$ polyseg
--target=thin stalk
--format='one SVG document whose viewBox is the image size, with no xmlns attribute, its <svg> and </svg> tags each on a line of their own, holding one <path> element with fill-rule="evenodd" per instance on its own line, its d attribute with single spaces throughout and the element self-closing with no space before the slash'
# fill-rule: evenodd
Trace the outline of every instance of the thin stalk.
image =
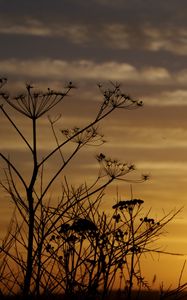
<svg viewBox="0 0 187 300">
<path fill-rule="evenodd" d="M 116 108 L 114 107 L 111 108 L 111 109 L 98 119 L 96 119 L 77 133 L 76 133 L 71 137 L 69 138 L 64 142 L 58 145 L 57 146 L 54 150 L 53 150 L 38 164 L 38 168 L 42 165 L 55 153 L 65 145 L 71 140 L 75 138 L 78 135 L 82 133 L 91 127 L 92 127 L 108 115 Z"/>
<path fill-rule="evenodd" d="M 52 184 L 55 180 L 65 167 L 75 155 L 78 151 L 80 149 L 80 145 L 79 144 L 70 156 L 66 161 L 59 169 L 49 182 L 45 189 L 44 190 L 41 196 L 34 209 L 34 211 L 36 211 L 38 207 L 38 206 L 42 200 Z"/>
<path fill-rule="evenodd" d="M 25 188 L 26 190 L 27 188 L 27 186 L 23 178 L 19 172 L 16 168 L 10 161 L 9 159 L 5 157 L 2 153 L 0 153 L 0 157 L 2 157 L 2 158 L 7 164 L 12 170 L 13 168 L 13 170 L 16 174 L 20 180 L 23 184 L 23 185 Z"/>
<path fill-rule="evenodd" d="M 136 250 L 134 249 L 135 245 L 134 229 L 133 216 L 133 211 L 129 211 L 130 217 L 130 227 L 132 238 L 132 246 L 131 250 L 132 252 L 130 266 L 130 272 L 129 283 L 128 296 L 128 300 L 131 300 L 132 296 L 133 279 L 134 275 L 134 266 L 135 252 Z"/>
<path fill-rule="evenodd" d="M 0 105 L 0 108 L 6 117 L 15 129 L 22 139 L 26 144 L 31 151 L 32 151 L 32 147 L 31 146 L 28 142 L 24 136 L 13 121 L 9 116 L 5 110 L 4 109 L 2 105 Z"/>
<path fill-rule="evenodd" d="M 32 149 L 33 157 L 33 172 L 29 187 L 27 189 L 27 197 L 29 210 L 29 214 L 28 227 L 29 225 L 28 232 L 28 238 L 27 259 L 27 267 L 25 277 L 23 293 L 26 298 L 29 295 L 30 291 L 31 281 L 33 270 L 33 251 L 34 231 L 34 224 L 35 214 L 34 207 L 33 190 L 34 186 L 37 176 L 38 172 L 37 161 L 37 154 L 36 135 L 37 135 L 36 130 L 36 119 L 34 118 L 32 119 L 33 133 L 33 151 Z"/>
</svg>

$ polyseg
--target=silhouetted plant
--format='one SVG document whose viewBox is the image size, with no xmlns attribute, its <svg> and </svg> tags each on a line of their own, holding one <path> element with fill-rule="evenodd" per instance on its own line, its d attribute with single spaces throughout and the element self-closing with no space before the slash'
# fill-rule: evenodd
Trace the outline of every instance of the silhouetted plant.
<svg viewBox="0 0 187 300">
<path fill-rule="evenodd" d="M 102 145 L 105 141 L 104 136 L 98 132 L 98 123 L 118 108 L 133 109 L 142 106 L 142 102 L 135 100 L 122 92 L 118 84 L 111 84 L 111 88 L 105 90 L 102 85 L 98 85 L 102 95 L 103 99 L 94 119 L 82 128 L 77 127 L 61 129 L 61 140 L 56 133 L 56 127 L 59 117 L 53 119 L 48 116 L 49 126 L 55 139 L 54 148 L 41 158 L 38 142 L 38 120 L 46 114 L 66 97 L 75 86 L 70 82 L 61 93 L 50 89 L 45 92 L 38 92 L 30 85 L 26 85 L 26 91 L 13 97 L 3 89 L 7 81 L 5 77 L 0 79 L 1 112 L 24 143 L 29 154 L 32 165 L 30 172 L 30 178 L 25 178 L 16 163 L 1 151 L 0 156 L 5 165 L 4 171 L 5 179 L 0 181 L 0 185 L 16 206 L 6 235 L 2 242 L 0 249 L 0 277 L 2 289 L 2 294 L 8 293 L 15 296 L 20 292 L 24 299 L 41 295 L 53 295 L 63 292 L 65 299 L 106 299 L 115 284 L 119 280 L 119 287 L 125 298 L 130 300 L 132 296 L 132 291 L 135 284 L 140 290 L 144 287 L 149 288 L 148 284 L 142 275 L 141 258 L 144 253 L 157 252 L 162 253 L 164 252 L 154 247 L 154 241 L 158 239 L 167 223 L 178 213 L 173 211 L 159 220 L 150 217 L 148 213 L 144 215 L 142 210 L 143 200 L 139 199 L 122 200 L 115 202 L 111 216 L 101 211 L 100 205 L 107 187 L 115 180 L 130 182 L 129 174 L 135 170 L 134 164 L 123 163 L 107 156 L 101 152 L 96 156 L 99 166 L 98 174 L 93 182 L 89 184 L 82 184 L 76 188 L 68 181 L 65 175 L 66 167 L 82 148 L 87 145 Z M 31 121 L 32 139 L 24 135 L 12 117 L 9 107 Z M 50 159 L 60 154 L 61 161 L 57 160 L 57 170 L 44 180 L 45 169 Z M 51 198 L 50 190 L 57 180 L 61 183 L 61 192 L 59 200 L 55 206 Z M 63 150 L 71 141 L 73 146 L 65 156 Z M 136 182 L 142 182 L 148 179 L 148 174 L 132 181 Z"/>
<path fill-rule="evenodd" d="M 131 300 L 134 286 L 139 289 L 139 293 L 142 288 L 150 288 L 142 273 L 141 262 L 142 255 L 156 252 L 163 253 L 154 243 L 163 232 L 165 226 L 178 212 L 171 211 L 170 213 L 157 221 L 149 216 L 149 213 L 144 215 L 142 208 L 144 201 L 140 199 L 120 200 L 113 206 L 114 212 L 111 216 L 107 216 L 105 213 L 100 211 L 98 203 L 102 198 L 98 198 L 94 203 L 88 199 L 83 203 L 74 206 L 68 213 L 71 216 L 62 213 L 63 217 L 60 222 L 50 237 L 46 246 L 46 250 L 49 254 L 50 259 L 53 264 L 58 270 L 57 276 L 51 285 L 52 291 L 57 289 L 59 293 L 65 293 L 70 299 L 76 296 L 76 299 L 94 299 L 99 296 L 99 299 L 106 299 L 111 292 L 114 286 L 119 280 L 119 287 L 123 296 L 127 299 Z M 51 209 L 54 224 L 56 216 L 53 209 Z M 61 213 L 62 205 L 58 212 Z M 49 272 L 48 277 L 53 273 Z"/>
<path fill-rule="evenodd" d="M 28 297 L 30 293 L 39 294 L 45 287 L 45 281 L 42 281 L 44 261 L 44 251 L 47 252 L 46 239 L 58 225 L 64 214 L 67 214 L 78 203 L 84 202 L 87 198 L 100 193 L 115 179 L 126 180 L 128 179 L 123 177 L 135 168 L 126 164 L 121 164 L 114 160 L 107 160 L 105 156 L 100 154 L 97 158 L 102 167 L 100 172 L 94 183 L 89 186 L 82 186 L 75 191 L 70 189 L 64 175 L 62 182 L 62 212 L 56 219 L 52 221 L 49 208 L 46 203 L 49 190 L 58 179 L 60 174 L 64 174 L 65 168 L 81 149 L 84 145 L 100 145 L 105 142 L 103 136 L 98 131 L 97 124 L 118 108 L 122 109 L 132 109 L 142 106 L 142 102 L 134 100 L 130 96 L 122 93 L 119 84 L 111 84 L 111 88 L 105 89 L 99 84 L 99 88 L 102 94 L 103 100 L 94 119 L 83 128 L 74 127 L 73 129 L 62 129 L 62 141 L 58 140 L 56 135 L 54 126 L 56 122 L 48 118 L 57 144 L 46 156 L 40 159 L 40 150 L 38 147 L 38 120 L 45 114 L 46 114 L 66 97 L 75 86 L 70 82 L 64 89 L 64 91 L 55 91 L 48 88 L 46 92 L 36 91 L 34 87 L 27 83 L 25 92 L 13 96 L 4 90 L 4 86 L 7 82 L 6 78 L 0 78 L 0 95 L 2 102 L 0 109 L 2 114 L 25 144 L 26 149 L 30 155 L 30 161 L 34 165 L 30 171 L 30 178 L 25 178 L 13 160 L 1 151 L 0 156 L 5 165 L 4 173 L 6 178 L 0 182 L 1 186 L 10 197 L 15 205 L 18 215 L 14 220 L 12 228 L 10 229 L 5 243 L 1 248 L 1 252 L 4 256 L 3 268 L 10 269 L 6 278 L 5 288 L 10 289 L 11 280 L 11 276 L 17 277 L 16 282 L 24 296 Z M 26 137 L 16 123 L 9 110 L 9 107 L 13 109 L 13 113 L 17 112 L 31 121 L 32 137 Z M 51 176 L 47 183 L 43 180 L 44 174 L 44 168 L 52 157 L 59 153 L 62 159 L 57 169 Z M 74 148 L 64 157 L 62 149 L 70 142 L 74 142 Z M 9 267 L 13 263 L 16 265 L 17 273 Z M 60 208 L 57 205 L 55 212 Z M 12 247 L 8 246 L 12 243 Z M 15 290 L 11 287 L 11 291 Z"/>
</svg>

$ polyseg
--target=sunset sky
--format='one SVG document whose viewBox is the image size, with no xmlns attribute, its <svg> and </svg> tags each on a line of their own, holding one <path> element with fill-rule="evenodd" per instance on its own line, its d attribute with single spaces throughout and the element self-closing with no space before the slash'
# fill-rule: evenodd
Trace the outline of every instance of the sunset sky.
<svg viewBox="0 0 187 300">
<path fill-rule="evenodd" d="M 162 249 L 174 252 L 187 254 L 187 107 L 187 2 L 183 0 L 128 0 L 61 0 L 46 1 L 36 0 L 29 1 L 21 0 L 8 1 L 0 0 L 0 75 L 8 78 L 8 90 L 23 90 L 25 82 L 30 82 L 38 88 L 44 88 L 48 87 L 62 89 L 65 83 L 71 80 L 75 83 L 78 89 L 72 91 L 65 103 L 58 106 L 58 112 L 62 113 L 61 126 L 85 125 L 93 116 L 94 109 L 96 110 L 102 97 L 96 83 L 102 83 L 108 85 L 110 81 L 121 83 L 121 89 L 136 99 L 142 99 L 145 105 L 137 110 L 116 112 L 104 122 L 101 128 L 108 143 L 99 149 L 85 149 L 82 156 L 75 163 L 75 178 L 80 175 L 80 168 L 83 175 L 83 180 L 91 178 L 97 167 L 97 163 L 94 156 L 100 151 L 126 162 L 135 163 L 137 170 L 137 176 L 142 173 L 150 173 L 150 180 L 142 184 L 133 184 L 134 197 L 144 199 L 146 209 L 151 208 L 153 217 L 159 218 L 171 210 L 183 207 L 182 211 L 167 228 L 168 233 L 161 242 Z M 164 280 L 168 284 L 177 280 L 183 263 L 186 257 L 164 257 L 155 258 L 146 268 L 148 274 L 153 274 L 152 268 L 158 269 L 159 281 Z M 10 153 L 11 157 L 17 158 L 20 163 L 24 156 L 24 147 L 11 134 L 6 122 L 2 118 L 0 131 L 1 137 L 1 148 L 4 154 Z M 41 135 L 41 150 L 51 148 L 47 135 L 47 120 L 45 116 L 41 125 L 45 133 Z M 130 189 L 128 184 L 119 187 L 119 192 L 122 198 L 130 198 Z M 1 209 L 7 213 L 2 216 L 5 223 L 9 218 L 7 204 L 1 200 Z M 105 207 L 110 208 L 115 197 L 115 193 L 110 192 L 108 202 Z M 22 118 L 18 122 L 27 133 L 27 126 Z M 183 281 L 187 281 L 187 272 Z M 27 161 L 25 155 L 25 166 Z"/>
</svg>

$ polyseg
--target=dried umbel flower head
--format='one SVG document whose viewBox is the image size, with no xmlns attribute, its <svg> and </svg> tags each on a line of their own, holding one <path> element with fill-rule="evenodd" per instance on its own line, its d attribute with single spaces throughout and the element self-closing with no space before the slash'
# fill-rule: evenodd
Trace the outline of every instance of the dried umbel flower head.
<svg viewBox="0 0 187 300">
<path fill-rule="evenodd" d="M 88 219 L 78 218 L 80 219 L 75 220 L 71 227 L 71 229 L 77 232 L 93 231 L 94 232 L 98 230 L 97 226 L 90 220 Z"/>
<path fill-rule="evenodd" d="M 68 86 L 66 90 L 63 92 L 55 91 L 48 88 L 47 92 L 45 92 L 35 91 L 34 87 L 29 84 L 26 84 L 26 91 L 23 93 L 19 94 L 12 98 L 11 96 L 6 93 L 0 93 L 0 94 L 6 103 L 7 103 L 16 110 L 22 114 L 32 119 L 36 119 L 38 118 L 47 112 L 59 103 L 68 93 L 71 89 L 71 86 Z M 1 83 L 0 81 L 0 85 L 1 87 Z M 3 85 L 3 80 L 2 83 Z"/>
<path fill-rule="evenodd" d="M 100 153 L 100 154 L 96 156 L 96 158 L 100 164 L 105 175 L 107 175 L 112 178 L 118 178 L 129 173 L 130 172 L 135 170 L 135 166 L 132 164 L 122 163 L 115 159 L 108 158 L 102 153 Z"/>
<path fill-rule="evenodd" d="M 139 100 L 135 100 L 129 96 L 129 95 L 122 92 L 120 86 L 120 84 L 111 82 L 111 87 L 106 89 L 104 88 L 103 88 L 102 84 L 98 84 L 98 86 L 104 98 L 103 102 L 101 106 L 100 114 L 98 115 L 101 115 L 104 109 L 105 110 L 107 108 L 118 108 L 133 109 L 138 107 L 143 106 L 143 102 Z"/>
<path fill-rule="evenodd" d="M 119 213 L 114 215 L 113 214 L 113 219 L 117 222 L 115 223 L 119 223 L 121 219 L 121 217 Z"/>
<path fill-rule="evenodd" d="M 101 153 L 97 155 L 96 158 L 99 163 L 101 167 L 100 177 L 109 176 L 109 178 L 114 179 L 116 179 L 128 182 L 140 183 L 145 181 L 149 179 L 149 175 L 145 174 L 141 175 L 142 176 L 136 179 L 132 179 L 124 177 L 126 175 L 130 173 L 135 170 L 135 165 L 130 163 L 122 163 L 116 159 L 112 159 L 108 157 L 106 157 L 106 155 L 102 153 Z"/>
<path fill-rule="evenodd" d="M 156 227 L 154 226 L 160 226 L 160 222 L 156 222 L 156 220 L 152 218 L 150 218 L 147 216 L 143 218 L 140 218 L 140 220 L 143 224 L 144 223 L 149 227 L 154 227 L 152 226 Z"/>
<path fill-rule="evenodd" d="M 71 227 L 68 223 L 64 223 L 64 225 L 63 223 L 58 231 L 59 234 L 67 234 L 68 232 L 71 228 Z"/>
<path fill-rule="evenodd" d="M 125 209 L 134 208 L 136 206 L 141 206 L 144 202 L 143 200 L 139 199 L 134 199 L 130 200 L 122 200 L 117 203 L 111 207 L 114 209 L 118 209 L 122 210 Z"/>
<path fill-rule="evenodd" d="M 69 139 L 74 142 L 80 145 L 82 144 L 91 145 L 96 145 L 98 146 L 104 143 L 105 142 L 104 137 L 102 134 L 100 134 L 97 128 L 93 126 L 90 126 L 90 127 L 86 129 L 82 129 L 78 127 L 75 127 L 71 129 L 65 129 L 61 130 L 61 133 L 67 138 L 65 139 Z"/>
</svg>

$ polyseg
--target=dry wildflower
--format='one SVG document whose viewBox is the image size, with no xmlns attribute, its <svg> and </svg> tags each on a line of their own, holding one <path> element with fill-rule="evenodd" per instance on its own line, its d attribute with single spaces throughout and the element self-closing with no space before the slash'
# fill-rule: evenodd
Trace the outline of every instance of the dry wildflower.
<svg viewBox="0 0 187 300">
<path fill-rule="evenodd" d="M 103 171 L 105 175 L 107 175 L 112 178 L 117 178 L 122 176 L 125 175 L 131 171 L 135 170 L 135 166 L 131 164 L 123 163 L 122 163 L 115 159 L 108 158 L 102 153 L 100 153 L 100 154 L 96 156 L 96 158 L 101 165 Z"/>
<path fill-rule="evenodd" d="M 79 218 L 80 219 L 75 220 L 72 226 L 71 225 L 71 229 L 72 229 L 77 232 L 86 231 L 95 231 L 93 232 L 97 231 L 97 227 L 91 220 Z"/>
<path fill-rule="evenodd" d="M 67 95 L 71 88 L 67 88 L 64 92 L 55 91 L 48 88 L 47 92 L 45 92 L 35 91 L 34 87 L 30 84 L 26 84 L 26 91 L 23 93 L 19 94 L 12 98 L 9 94 L 2 92 L 1 95 L 5 102 L 6 103 L 7 103 L 13 108 L 20 113 L 32 119 L 36 119 L 40 117 L 51 109 L 55 106 Z M 0 81 L 0 85 L 1 87 L 1 83 Z"/>
<path fill-rule="evenodd" d="M 67 139 L 72 141 L 80 145 L 82 144 L 91 145 L 96 145 L 98 146 L 104 143 L 105 141 L 102 134 L 99 133 L 97 128 L 93 126 L 90 127 L 86 129 L 82 129 L 78 127 L 75 127 L 71 129 L 65 129 L 61 130 L 61 132 L 66 138 Z"/>
<path fill-rule="evenodd" d="M 126 94 L 121 91 L 120 84 L 116 83 L 111 83 L 111 88 L 105 89 L 104 90 L 102 84 L 98 84 L 98 86 L 102 94 L 103 94 L 104 100 L 101 108 L 104 109 L 107 107 L 118 108 L 133 109 L 139 106 L 143 106 L 143 102 L 139 100 L 135 100 L 131 98 L 128 94 Z"/>
<path fill-rule="evenodd" d="M 111 207 L 114 209 L 118 209 L 119 208 L 121 210 L 130 208 L 134 207 L 138 205 L 139 206 L 143 204 L 144 202 L 143 200 L 139 199 L 134 199 L 130 200 L 122 200 L 117 203 Z"/>
</svg>

